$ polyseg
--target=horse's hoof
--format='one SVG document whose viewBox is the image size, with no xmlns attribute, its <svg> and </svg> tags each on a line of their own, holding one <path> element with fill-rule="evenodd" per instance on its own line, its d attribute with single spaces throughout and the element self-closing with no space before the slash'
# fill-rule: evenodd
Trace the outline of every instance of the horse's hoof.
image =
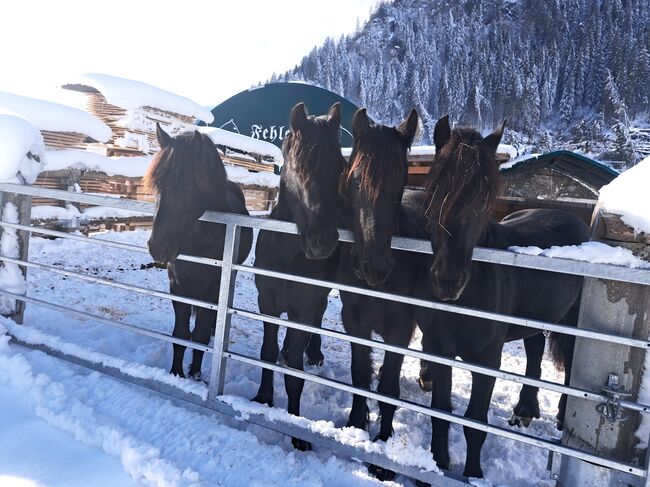
<svg viewBox="0 0 650 487">
<path fill-rule="evenodd" d="M 298 438 L 292 438 L 292 444 L 294 448 L 302 452 L 311 451 L 312 449 L 311 443 L 308 442 L 304 440 L 302 440 Z"/>
<path fill-rule="evenodd" d="M 363 416 L 357 414 L 353 415 L 351 414 L 345 427 L 354 427 L 362 430 L 369 431 L 370 422 L 369 411 L 370 410 L 366 410 Z"/>
<path fill-rule="evenodd" d="M 316 366 L 322 366 L 324 362 L 324 357 L 322 353 L 320 353 L 312 358 L 310 355 L 307 355 L 307 361 L 309 365 Z"/>
<path fill-rule="evenodd" d="M 431 392 L 433 388 L 433 381 L 431 380 L 425 380 L 420 377 L 419 379 L 418 377 L 418 382 L 422 390 L 426 392 Z"/>
<path fill-rule="evenodd" d="M 522 416 L 520 416 L 513 414 L 508 421 L 508 422 L 510 426 L 514 426 L 528 428 L 530 425 L 533 419 L 532 417 Z"/>
<path fill-rule="evenodd" d="M 479 468 L 470 470 L 466 468 L 463 474 L 463 476 L 467 478 L 468 479 L 483 479 L 484 477 L 483 473 L 480 467 Z"/>
<path fill-rule="evenodd" d="M 171 371 L 170 369 L 170 374 L 177 377 L 181 378 L 185 378 L 185 375 L 182 369 L 182 368 L 179 370 L 172 367 Z"/>
<path fill-rule="evenodd" d="M 419 487 L 431 487 L 431 484 L 416 479 L 416 486 Z"/>
<path fill-rule="evenodd" d="M 368 464 L 367 468 L 370 474 L 376 478 L 381 481 L 392 481 L 395 477 L 395 472 L 391 470 L 372 464 Z"/>
<path fill-rule="evenodd" d="M 563 431 L 564 427 L 564 422 L 558 418 L 557 421 L 556 425 L 556 429 L 559 431 Z"/>
<path fill-rule="evenodd" d="M 272 396 L 270 397 L 265 394 L 258 392 L 258 394 L 251 400 L 260 404 L 264 404 L 270 407 L 273 407 L 273 398 Z"/>
<path fill-rule="evenodd" d="M 206 385 L 207 385 L 207 380 L 203 379 L 201 371 L 195 372 L 190 371 L 187 377 L 197 382 L 201 382 Z"/>
</svg>

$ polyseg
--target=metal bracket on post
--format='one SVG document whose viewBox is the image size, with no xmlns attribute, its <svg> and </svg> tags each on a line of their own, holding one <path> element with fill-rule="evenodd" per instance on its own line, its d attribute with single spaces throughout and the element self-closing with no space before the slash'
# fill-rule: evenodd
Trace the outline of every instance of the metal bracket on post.
<svg viewBox="0 0 650 487">
<path fill-rule="evenodd" d="M 227 224 L 224 243 L 217 317 L 215 331 L 211 373 L 208 391 L 208 399 L 212 400 L 223 393 L 226 365 L 226 358 L 223 354 L 229 342 L 231 315 L 228 311 L 232 305 L 236 273 L 232 269 L 238 258 L 241 227 L 233 224 Z"/>
<path fill-rule="evenodd" d="M 621 400 L 632 396 L 630 392 L 626 391 L 620 383 L 620 378 L 618 374 L 614 373 L 609 373 L 607 385 L 601 387 L 601 391 L 609 397 L 605 403 L 600 403 L 596 406 L 596 410 L 609 422 L 613 423 L 617 421 L 625 421 L 628 417 L 621 405 Z"/>
</svg>

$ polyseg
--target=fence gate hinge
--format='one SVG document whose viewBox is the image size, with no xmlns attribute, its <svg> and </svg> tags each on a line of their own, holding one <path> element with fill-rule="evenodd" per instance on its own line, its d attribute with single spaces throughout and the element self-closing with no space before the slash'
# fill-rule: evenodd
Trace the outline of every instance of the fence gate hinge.
<svg viewBox="0 0 650 487">
<path fill-rule="evenodd" d="M 620 383 L 620 378 L 618 374 L 614 373 L 610 373 L 606 385 L 601 387 L 601 391 L 609 397 L 606 402 L 600 403 L 596 406 L 596 410 L 609 422 L 613 423 L 617 421 L 625 421 L 628 417 L 621 405 L 621 398 L 627 398 L 632 396 L 631 392 L 626 391 Z"/>
</svg>

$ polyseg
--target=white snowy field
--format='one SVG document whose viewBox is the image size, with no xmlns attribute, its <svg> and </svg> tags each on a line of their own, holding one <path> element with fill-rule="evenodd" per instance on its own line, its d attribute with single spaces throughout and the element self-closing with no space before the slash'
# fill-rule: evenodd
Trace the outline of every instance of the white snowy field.
<svg viewBox="0 0 650 487">
<path fill-rule="evenodd" d="M 13 476 L 18 485 L 72 485 L 59 479 L 79 479 L 79 485 L 128 485 L 140 482 L 146 485 L 380 485 L 359 462 L 335 456 L 323 448 L 307 453 L 294 451 L 287 437 L 253 426 L 235 430 L 232 418 L 208 417 L 178 407 L 142 389 L 5 342 L 6 336 L 0 343 L 0 480 Z M 166 375 L 171 362 L 171 345 L 125 331 L 90 322 L 82 322 L 56 312 L 28 305 L 23 327 L 3 319 L 0 325 L 25 339 L 47 342 L 51 346 L 98 360 L 111 360 L 126 372 L 161 377 L 187 391 L 205 394 L 205 386 Z M 28 276 L 28 295 L 161 332 L 171 333 L 173 322 L 171 302 L 30 269 Z M 167 273 L 159 269 L 141 269 L 141 265 L 150 262 L 150 256 L 79 242 L 33 238 L 30 245 L 30 260 L 167 292 Z M 484 471 L 491 484 L 512 486 L 553 485 L 546 470 L 547 451 L 489 435 L 483 450 Z M 331 421 L 338 427 L 345 426 L 352 396 L 307 381 L 302 398 L 302 415 L 321 424 Z M 399 409 L 395 417 L 395 442 L 392 449 L 415 455 L 429 448 L 430 422 L 426 416 Z M 306 368 L 311 372 L 350 383 L 349 344 L 323 337 L 324 366 Z M 258 358 L 263 324 L 235 316 L 230 339 L 231 350 Z M 235 362 L 228 362 L 226 394 L 250 398 L 255 395 L 260 374 L 259 369 Z M 518 398 L 520 385 L 498 379 L 489 416 L 489 423 L 508 428 L 507 421 Z M 541 419 L 535 420 L 526 433 L 541 437 L 559 437 L 555 424 L 558 394 L 540 391 Z M 428 405 L 431 398 L 416 385 L 420 362 L 407 357 L 401 374 L 402 397 Z M 256 290 L 251 275 L 240 274 L 237 279 L 235 306 L 256 311 Z M 522 374 L 526 370 L 523 343 L 506 344 L 502 368 Z M 470 391 L 470 374 L 454 371 L 454 412 L 463 414 Z M 461 473 L 466 446 L 461 428 L 453 426 L 450 434 L 452 470 Z M 332 292 L 323 326 L 340 331 L 340 299 Z M 150 232 L 105 233 L 98 238 L 145 245 Z M 20 462 L 4 461 L 4 453 L 25 445 L 29 435 L 44 446 L 26 452 Z M 276 376 L 276 408 L 286 407 L 283 379 Z M 563 377 L 545 359 L 543 378 L 561 383 Z M 377 429 L 375 425 L 370 433 L 348 430 L 345 437 L 360 442 L 373 437 Z M 377 403 L 370 401 L 372 422 L 377 419 Z M 209 378 L 210 356 L 205 357 L 203 374 Z M 398 476 L 393 485 L 412 485 L 408 479 Z M 383 354 L 375 351 L 376 371 Z M 85 458 L 97 467 L 85 468 Z M 420 348 L 417 335 L 411 346 Z"/>
</svg>

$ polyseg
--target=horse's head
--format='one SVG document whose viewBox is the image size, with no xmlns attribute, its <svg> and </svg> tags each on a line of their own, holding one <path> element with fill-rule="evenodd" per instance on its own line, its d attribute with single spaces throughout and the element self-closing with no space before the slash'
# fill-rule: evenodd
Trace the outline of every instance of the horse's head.
<svg viewBox="0 0 650 487">
<path fill-rule="evenodd" d="M 144 181 L 157 193 L 157 207 L 151 237 L 148 243 L 150 253 L 155 261 L 164 264 L 176 258 L 180 253 L 182 242 L 200 217 L 208 208 L 213 209 L 220 207 L 217 203 L 221 200 L 225 201 L 227 178 L 223 163 L 214 144 L 208 136 L 197 131 L 185 133 L 175 137 L 169 135 L 157 124 L 157 137 L 160 149 L 148 169 Z"/>
<path fill-rule="evenodd" d="M 338 243 L 337 219 L 338 181 L 346 163 L 341 153 L 339 138 L 340 118 L 340 103 L 334 104 L 327 115 L 317 117 L 307 115 L 304 103 L 299 103 L 291 110 L 290 121 L 291 131 L 286 135 L 283 145 L 283 151 L 285 162 L 282 172 L 281 187 L 284 197 L 301 236 L 304 255 L 311 259 L 324 259 L 332 254 Z"/>
<path fill-rule="evenodd" d="M 418 125 L 418 114 L 414 108 L 409 115 L 400 125 L 393 127 L 371 124 L 363 108 L 354 115 L 353 126 L 354 143 L 350 159 L 350 164 L 343 191 L 352 219 L 351 225 L 354 233 L 355 243 L 355 270 L 357 277 L 365 279 L 368 284 L 372 286 L 381 284 L 386 280 L 392 269 L 394 261 L 392 255 L 391 238 L 397 226 L 401 200 L 406 182 L 408 165 L 407 152 L 413 141 Z"/>
<path fill-rule="evenodd" d="M 434 256 L 430 274 L 434 295 L 441 300 L 455 300 L 459 298 L 469 280 L 472 253 L 484 231 L 499 188 L 499 176 L 498 165 L 495 159 L 497 148 L 502 136 L 505 124 L 484 138 L 476 131 L 470 128 L 459 128 L 452 130 L 446 115 L 437 122 L 434 132 L 436 155 L 429 174 L 427 190 L 430 197 L 426 211 Z"/>
</svg>

